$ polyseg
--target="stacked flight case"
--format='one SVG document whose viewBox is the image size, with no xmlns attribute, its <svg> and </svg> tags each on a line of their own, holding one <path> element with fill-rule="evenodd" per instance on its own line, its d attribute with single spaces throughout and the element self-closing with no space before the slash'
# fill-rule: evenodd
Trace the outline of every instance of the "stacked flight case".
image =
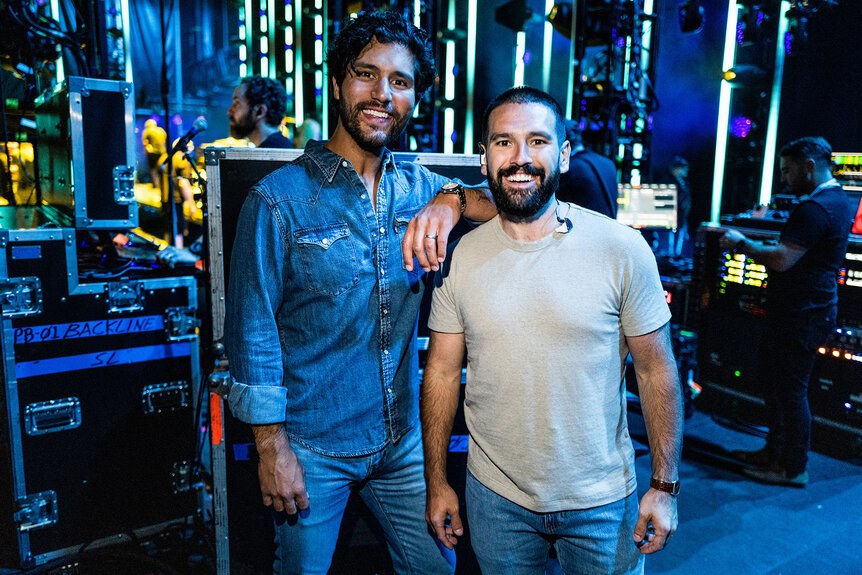
<svg viewBox="0 0 862 575">
<path fill-rule="evenodd" d="M 230 358 L 222 358 L 221 371 L 210 378 L 210 386 L 219 390 L 210 396 L 211 432 L 216 537 L 217 571 L 218 575 L 271 572 L 273 539 L 272 520 L 269 510 L 262 505 L 257 476 L 256 454 L 250 428 L 232 417 L 222 395 L 229 393 L 227 367 Z M 230 259 L 239 211 L 250 188 L 262 178 L 300 155 L 302 150 L 228 148 L 209 148 L 205 151 L 207 188 L 210 287 L 213 341 L 217 349 L 223 344 L 225 308 L 225 291 L 229 281 Z M 386 573 L 388 556 L 373 536 L 364 530 L 363 509 L 349 505 L 344 521 L 331 573 Z M 467 183 L 482 182 L 478 156 L 404 153 L 395 153 L 396 161 L 414 161 L 448 177 L 458 178 Z M 455 482 L 463 483 L 466 455 L 466 432 L 460 408 L 452 443 L 450 462 Z M 426 290 L 426 298 L 420 318 L 419 349 L 427 349 L 427 330 L 423 330 L 431 290 Z M 377 548 L 354 563 L 353 553 L 345 547 L 371 545 L 372 539 Z M 463 233 L 467 228 L 460 224 L 453 233 Z"/>
<path fill-rule="evenodd" d="M 37 114 L 39 166 L 43 205 L 0 208 L 0 431 L 0 572 L 74 560 L 79 552 L 153 536 L 178 520 L 188 520 L 199 505 L 193 484 L 197 442 L 195 409 L 200 380 L 196 277 L 169 273 L 152 264 L 117 265 L 111 238 L 137 225 L 137 206 L 134 202 L 134 97 L 131 83 L 72 77 L 39 100 Z"/>
<path fill-rule="evenodd" d="M 192 277 L 133 279 L 126 277 L 88 283 L 78 282 L 75 229 L 0 230 L 0 272 L 2 371 L 0 426 L 2 461 L 2 500 L 11 513 L 0 514 L 0 565 L 28 567 L 70 554 L 83 544 L 104 544 L 123 533 L 157 531 L 161 525 L 192 513 L 196 499 L 190 488 L 190 474 L 195 452 L 193 400 L 199 377 L 196 325 L 196 280 Z"/>
<path fill-rule="evenodd" d="M 39 182 L 44 203 L 64 213 L 77 229 L 129 229 L 138 226 L 138 209 L 134 194 L 135 164 L 134 119 L 134 92 L 132 83 L 71 76 L 37 100 L 37 114 Z"/>
</svg>

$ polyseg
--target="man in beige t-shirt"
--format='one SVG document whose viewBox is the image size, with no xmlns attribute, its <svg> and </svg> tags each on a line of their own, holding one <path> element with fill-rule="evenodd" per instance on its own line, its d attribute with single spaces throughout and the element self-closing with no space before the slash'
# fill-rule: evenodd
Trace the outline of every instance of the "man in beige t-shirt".
<svg viewBox="0 0 862 575">
<path fill-rule="evenodd" d="M 681 393 L 669 338 L 669 313 L 653 255 L 639 233 L 613 220 L 572 204 L 558 202 L 554 196 L 560 172 L 567 168 L 569 149 L 558 104 L 545 93 L 529 88 L 512 88 L 493 100 L 483 119 L 483 166 L 500 215 L 462 238 L 443 267 L 442 285 L 435 289 L 429 323 L 431 339 L 420 404 L 426 460 L 427 520 L 443 544 L 451 547 L 463 532 L 457 498 L 446 480 L 446 454 L 460 386 L 461 362 L 467 349 L 468 362 L 464 412 L 470 435 L 466 496 L 472 544 L 483 572 L 496 574 L 541 572 L 552 543 L 565 573 L 578 573 L 585 566 L 603 573 L 642 573 L 644 555 L 662 549 L 677 526 L 676 496 L 682 431 Z M 633 451 L 626 423 L 623 375 L 627 354 L 632 353 L 652 451 L 653 474 L 651 486 L 638 505 Z"/>
</svg>

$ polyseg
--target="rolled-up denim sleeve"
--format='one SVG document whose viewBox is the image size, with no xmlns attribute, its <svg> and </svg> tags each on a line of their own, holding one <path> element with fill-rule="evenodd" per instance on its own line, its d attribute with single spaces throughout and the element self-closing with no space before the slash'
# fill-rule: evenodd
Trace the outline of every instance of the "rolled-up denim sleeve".
<svg viewBox="0 0 862 575">
<path fill-rule="evenodd" d="M 229 360 L 232 383 L 228 399 L 233 416 L 252 425 L 285 422 L 287 392 L 283 380 L 283 359 L 276 315 L 282 303 L 286 248 L 284 224 L 277 213 L 257 190 L 252 190 L 241 209 L 231 259 L 229 285 L 227 290 L 225 322 L 225 342 Z"/>
</svg>

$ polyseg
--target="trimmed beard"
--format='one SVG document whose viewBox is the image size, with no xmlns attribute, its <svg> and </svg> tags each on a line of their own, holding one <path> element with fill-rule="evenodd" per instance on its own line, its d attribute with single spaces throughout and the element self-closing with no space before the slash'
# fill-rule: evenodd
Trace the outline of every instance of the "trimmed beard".
<svg viewBox="0 0 862 575">
<path fill-rule="evenodd" d="M 370 152 L 378 153 L 384 146 L 390 148 L 397 144 L 404 129 L 411 115 L 397 116 L 392 112 L 393 123 L 387 133 L 383 134 L 376 130 L 370 137 L 363 132 L 360 119 L 363 109 L 376 107 L 374 103 L 364 102 L 351 106 L 347 106 L 342 99 L 336 100 L 336 108 L 338 112 L 339 121 L 343 124 L 345 129 L 361 149 Z"/>
<path fill-rule="evenodd" d="M 549 201 L 558 188 L 560 176 L 559 168 L 553 169 L 547 177 L 544 170 L 530 165 L 524 166 L 512 166 L 508 168 L 498 170 L 496 178 L 488 178 L 488 184 L 498 211 L 506 215 L 509 220 L 516 222 L 523 222 L 531 220 Z M 534 191 L 507 191 L 505 178 L 521 171 L 532 176 L 539 176 L 541 183 Z"/>
<path fill-rule="evenodd" d="M 239 119 L 238 123 L 229 122 L 229 133 L 232 138 L 241 139 L 248 137 L 254 130 L 256 126 L 252 118 L 250 110 L 246 114 L 246 115 Z"/>
</svg>

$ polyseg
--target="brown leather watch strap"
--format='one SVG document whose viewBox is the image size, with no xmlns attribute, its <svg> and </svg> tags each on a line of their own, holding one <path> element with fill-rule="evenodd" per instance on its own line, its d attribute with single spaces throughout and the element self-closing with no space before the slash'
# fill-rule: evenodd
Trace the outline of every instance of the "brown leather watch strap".
<svg viewBox="0 0 862 575">
<path fill-rule="evenodd" d="M 680 481 L 670 482 L 663 481 L 652 477 L 650 480 L 650 487 L 661 491 L 666 492 L 674 496 L 678 495 L 680 488 Z"/>
</svg>

